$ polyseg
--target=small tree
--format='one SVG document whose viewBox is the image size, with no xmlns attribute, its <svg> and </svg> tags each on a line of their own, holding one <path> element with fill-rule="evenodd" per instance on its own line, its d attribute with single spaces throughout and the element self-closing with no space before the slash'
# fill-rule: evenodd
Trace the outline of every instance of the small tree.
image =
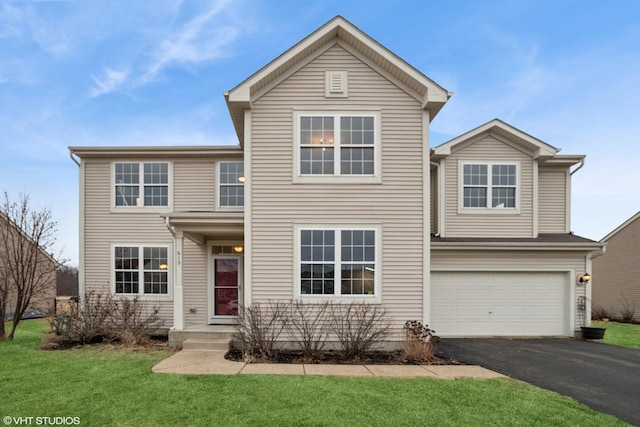
<svg viewBox="0 0 640 427">
<path fill-rule="evenodd" d="M 37 210 L 32 208 L 29 203 L 29 197 L 21 194 L 18 202 L 11 201 L 6 191 L 0 206 L 0 319 L 2 320 L 0 330 L 0 340 L 6 338 L 13 339 L 15 331 L 25 311 L 29 306 L 34 296 L 41 292 L 55 280 L 56 261 L 49 253 L 53 248 L 56 241 L 57 223 L 53 220 L 50 209 L 44 208 Z M 5 312 L 10 301 L 14 310 L 12 327 L 7 337 L 4 325 Z"/>
</svg>

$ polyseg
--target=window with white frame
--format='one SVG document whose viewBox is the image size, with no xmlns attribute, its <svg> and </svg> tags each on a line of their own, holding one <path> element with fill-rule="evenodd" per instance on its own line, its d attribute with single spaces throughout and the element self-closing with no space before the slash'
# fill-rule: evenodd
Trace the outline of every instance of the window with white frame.
<svg viewBox="0 0 640 427">
<path fill-rule="evenodd" d="M 219 162 L 219 206 L 225 208 L 242 208 L 244 205 L 244 162 Z"/>
<path fill-rule="evenodd" d="M 376 147 L 377 131 L 376 116 L 372 114 L 349 113 L 339 114 L 302 114 L 298 115 L 299 125 L 299 171 L 302 176 L 374 176 L 376 172 Z"/>
<path fill-rule="evenodd" d="M 375 295 L 376 289 L 376 229 L 345 229 L 337 228 L 335 229 L 300 229 L 300 292 L 301 296 L 310 295 L 360 296 L 365 295 Z"/>
<path fill-rule="evenodd" d="M 462 179 L 463 185 L 462 204 L 464 208 L 493 208 L 497 209 L 506 208 L 517 208 L 517 164 L 499 163 L 501 164 L 489 163 L 468 163 L 462 165 Z"/>
<path fill-rule="evenodd" d="M 114 164 L 115 207 L 165 207 L 169 206 L 169 164 L 165 162 L 123 162 Z"/>
<path fill-rule="evenodd" d="M 114 282 L 116 294 L 131 295 L 150 295 L 165 296 L 169 294 L 168 257 L 168 247 L 164 246 L 114 246 Z"/>
</svg>

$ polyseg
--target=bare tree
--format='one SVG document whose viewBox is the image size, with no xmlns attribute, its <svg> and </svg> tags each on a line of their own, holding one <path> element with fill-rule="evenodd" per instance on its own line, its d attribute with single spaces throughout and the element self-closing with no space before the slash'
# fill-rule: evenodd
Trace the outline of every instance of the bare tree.
<svg viewBox="0 0 640 427">
<path fill-rule="evenodd" d="M 18 202 L 12 202 L 6 192 L 0 206 L 0 320 L 2 320 L 0 330 L 0 339 L 13 339 L 15 331 L 25 311 L 37 295 L 44 292 L 53 282 L 55 287 L 55 272 L 58 264 L 50 253 L 56 241 L 57 223 L 53 220 L 50 208 L 34 209 L 29 205 L 29 196 L 21 194 Z M 10 303 L 14 311 L 11 331 L 6 335 L 4 324 L 5 313 Z"/>
</svg>

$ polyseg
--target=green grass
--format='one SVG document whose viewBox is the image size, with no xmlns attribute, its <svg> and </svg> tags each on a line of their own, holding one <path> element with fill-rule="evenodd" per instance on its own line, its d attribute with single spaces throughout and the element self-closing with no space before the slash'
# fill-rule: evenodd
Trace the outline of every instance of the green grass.
<svg viewBox="0 0 640 427">
<path fill-rule="evenodd" d="M 594 411 L 571 399 L 510 379 L 478 381 L 468 380 L 356 378 L 300 376 L 207 376 L 152 374 L 151 367 L 170 353 L 166 351 L 146 351 L 114 348 L 88 347 L 62 351 L 36 350 L 46 325 L 41 321 L 26 321 L 19 329 L 14 342 L 0 342 L 0 416 L 25 417 L 79 417 L 82 425 L 134 425 L 153 426 L 172 425 L 235 426 L 340 426 L 439 425 L 569 426 L 582 425 L 617 426 L 626 424 L 611 416 Z"/>
<path fill-rule="evenodd" d="M 607 343 L 631 348 L 640 349 L 640 325 L 624 323 L 594 321 L 590 324 L 595 327 L 605 327 L 606 329 L 605 335 L 603 341 Z"/>
</svg>

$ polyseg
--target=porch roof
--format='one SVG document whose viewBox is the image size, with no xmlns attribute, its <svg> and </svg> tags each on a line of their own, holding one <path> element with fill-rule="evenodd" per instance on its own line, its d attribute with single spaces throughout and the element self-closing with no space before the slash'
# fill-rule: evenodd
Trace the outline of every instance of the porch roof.
<svg viewBox="0 0 640 427">
<path fill-rule="evenodd" d="M 190 240 L 199 245 L 205 244 L 209 240 L 235 240 L 244 238 L 244 212 L 238 212 L 188 211 L 190 212 L 173 212 L 162 216 L 165 220 L 168 227 L 172 233 L 181 233 Z"/>
</svg>

